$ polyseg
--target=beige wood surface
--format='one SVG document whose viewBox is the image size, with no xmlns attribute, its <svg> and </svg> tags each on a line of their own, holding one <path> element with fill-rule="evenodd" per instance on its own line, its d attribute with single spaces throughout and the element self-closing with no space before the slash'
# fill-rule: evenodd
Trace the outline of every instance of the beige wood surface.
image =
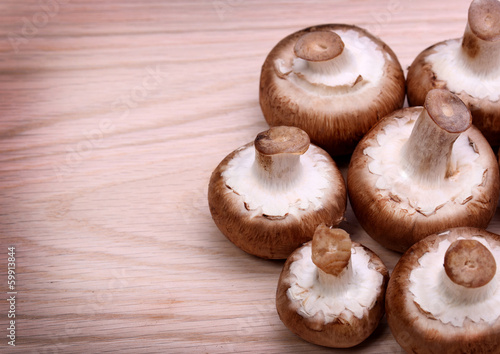
<svg viewBox="0 0 500 354">
<path fill-rule="evenodd" d="M 0 266 L 2 298 L 7 298 L 7 246 L 16 246 L 16 348 L 7 345 L 8 302 L 0 301 L 0 352 L 38 353 L 253 352 L 336 352 L 306 343 L 288 331 L 280 321 L 274 307 L 275 288 L 283 262 L 261 260 L 244 253 L 229 243 L 212 222 L 206 199 L 209 175 L 222 158 L 267 128 L 258 104 L 259 70 L 269 50 L 285 35 L 307 26 L 324 23 L 349 23 L 364 27 L 381 37 L 397 54 L 405 70 L 419 51 L 440 40 L 462 36 L 469 1 L 404 0 L 260 1 L 226 0 L 186 1 L 8 0 L 0 2 Z M 337 352 L 385 353 L 401 351 L 384 320 L 372 337 L 358 347 Z M 349 208 L 342 226 L 380 255 L 392 271 L 399 256 L 380 247 L 363 232 Z M 488 230 L 500 232 L 500 215 L 498 211 Z M 337 161 L 345 174 L 348 160 Z"/>
</svg>

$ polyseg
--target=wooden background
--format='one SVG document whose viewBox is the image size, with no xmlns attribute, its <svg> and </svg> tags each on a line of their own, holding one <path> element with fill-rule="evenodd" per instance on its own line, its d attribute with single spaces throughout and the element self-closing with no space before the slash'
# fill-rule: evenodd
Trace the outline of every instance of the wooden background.
<svg viewBox="0 0 500 354">
<path fill-rule="evenodd" d="M 267 128 L 258 104 L 259 69 L 270 49 L 284 36 L 301 28 L 322 23 L 349 23 L 364 27 L 382 38 L 396 52 L 405 70 L 419 52 L 439 40 L 458 37 L 463 33 L 469 1 L 402 0 L 262 1 L 224 0 L 190 1 L 7 0 L 0 2 L 0 266 L 2 297 L 7 297 L 7 246 L 15 246 L 17 263 L 16 348 L 7 346 L 7 301 L 0 301 L 0 352 L 38 353 L 157 352 L 336 352 L 301 341 L 283 326 L 274 309 L 275 288 L 283 262 L 261 260 L 245 254 L 227 241 L 212 222 L 206 200 L 209 175 L 223 157 Z M 372 337 L 357 348 L 337 352 L 383 353 L 400 351 L 384 320 Z M 382 248 L 364 234 L 349 208 L 343 226 L 359 241 L 378 252 L 391 270 L 399 256 Z M 488 230 L 500 232 L 500 215 L 498 211 Z M 348 160 L 337 161 L 345 174 Z"/>
</svg>

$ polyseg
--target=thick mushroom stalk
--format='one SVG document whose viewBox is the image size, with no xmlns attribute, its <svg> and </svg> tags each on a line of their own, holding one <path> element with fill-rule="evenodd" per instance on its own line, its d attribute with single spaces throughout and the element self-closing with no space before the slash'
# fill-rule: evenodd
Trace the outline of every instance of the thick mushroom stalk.
<svg viewBox="0 0 500 354">
<path fill-rule="evenodd" d="M 494 279 L 496 272 L 496 261 L 490 250 L 477 240 L 469 239 L 461 239 L 452 243 L 447 250 L 444 257 L 445 283 L 450 292 L 458 301 L 463 302 L 479 301 L 489 294 L 487 285 Z"/>
<path fill-rule="evenodd" d="M 356 74 L 356 61 L 352 59 L 350 53 L 339 35 L 331 31 L 316 31 L 305 33 L 299 38 L 294 47 L 294 52 L 297 57 L 293 65 L 293 71 L 299 77 L 304 79 L 313 84 L 319 84 L 327 86 L 353 86 L 364 79 L 361 75 Z"/>
<path fill-rule="evenodd" d="M 312 242 L 312 251 L 311 258 L 313 262 L 318 268 L 318 281 L 325 291 L 337 291 L 342 288 L 341 283 L 347 283 L 352 272 L 351 259 L 351 240 L 348 233 L 341 229 L 331 229 L 323 224 L 317 227 Z"/>
<path fill-rule="evenodd" d="M 468 18 L 468 22 L 462 40 L 462 51 L 468 67 L 478 75 L 486 75 L 500 70 L 498 63 L 498 58 L 500 55 L 500 2 L 496 0 L 474 0 L 469 7 Z"/>
<path fill-rule="evenodd" d="M 310 144 L 309 136 L 302 130 L 296 127 L 280 126 L 278 127 L 273 127 L 268 130 L 257 135 L 254 143 L 256 156 L 254 166 L 254 170 L 264 183 L 270 185 L 276 190 L 282 190 L 288 188 L 302 174 L 302 166 L 300 162 L 300 156 L 304 154 L 308 149 Z"/>
<path fill-rule="evenodd" d="M 327 31 L 319 31 L 315 32 L 309 32 L 301 36 L 294 46 L 294 52 L 296 56 L 307 61 L 312 65 L 315 63 L 324 63 L 337 57 L 344 51 L 344 44 L 340 37 L 335 32 Z"/>
<path fill-rule="evenodd" d="M 424 108 L 417 120 L 410 136 L 403 148 L 401 156 L 401 164 L 404 172 L 413 180 L 423 186 L 439 187 L 446 177 L 453 174 L 450 158 L 454 142 L 462 132 L 466 131 L 472 125 L 472 118 L 470 112 L 461 100 L 455 95 L 446 90 L 436 90 L 429 91 L 424 104 Z"/>
</svg>

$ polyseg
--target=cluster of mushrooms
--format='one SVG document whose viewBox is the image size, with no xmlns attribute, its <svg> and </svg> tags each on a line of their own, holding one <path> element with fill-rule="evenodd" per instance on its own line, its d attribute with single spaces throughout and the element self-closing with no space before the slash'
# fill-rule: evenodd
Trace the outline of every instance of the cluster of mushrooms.
<svg viewBox="0 0 500 354">
<path fill-rule="evenodd" d="M 338 348 L 352 347 L 362 342 L 375 330 L 384 314 L 396 340 L 404 350 L 413 353 L 500 353 L 500 269 L 500 236 L 485 230 L 496 211 L 500 190 L 499 162 L 493 150 L 500 145 L 500 3 L 496 0 L 473 0 L 470 6 L 467 25 L 462 38 L 444 41 L 424 50 L 411 65 L 406 78 L 395 54 L 383 41 L 357 26 L 333 24 L 310 27 L 287 36 L 272 49 L 262 67 L 259 96 L 261 109 L 270 129 L 257 135 L 255 140 L 230 153 L 214 170 L 209 183 L 208 200 L 214 223 L 229 240 L 247 253 L 266 259 L 286 259 L 277 287 L 276 306 L 280 319 L 293 333 L 314 344 Z M 386 248 L 403 253 L 390 277 L 387 267 L 374 252 L 351 239 L 349 234 L 338 227 L 344 217 L 348 198 L 360 224 L 369 236 Z M 332 157 L 351 154 L 346 183 Z M 403 108 L 406 95 L 410 107 Z"/>
</svg>

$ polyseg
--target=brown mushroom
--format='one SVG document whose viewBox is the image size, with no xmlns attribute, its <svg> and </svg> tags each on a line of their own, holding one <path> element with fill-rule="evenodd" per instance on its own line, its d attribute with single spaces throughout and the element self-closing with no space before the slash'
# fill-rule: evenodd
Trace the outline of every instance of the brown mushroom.
<svg viewBox="0 0 500 354">
<path fill-rule="evenodd" d="M 342 221 L 346 206 L 346 189 L 344 180 L 335 163 L 325 151 L 310 143 L 308 135 L 298 127 L 274 127 L 257 135 L 255 142 L 247 144 L 229 154 L 217 167 L 213 172 L 209 183 L 208 200 L 213 220 L 224 235 L 237 246 L 249 253 L 263 258 L 284 259 L 295 249 L 311 239 L 317 225 L 321 223 L 336 225 Z"/>
<path fill-rule="evenodd" d="M 386 303 L 387 321 L 397 342 L 409 353 L 500 353 L 500 274 L 498 267 L 500 260 L 500 236 L 481 229 L 464 227 L 450 229 L 438 234 L 430 235 L 414 245 L 402 256 L 393 271 L 387 288 Z"/>
<path fill-rule="evenodd" d="M 386 44 L 365 30 L 355 26 L 340 24 L 329 24 L 306 28 L 290 35 L 282 40 L 271 50 L 262 67 L 260 82 L 260 104 L 266 121 L 272 126 L 280 125 L 297 126 L 308 133 L 312 142 L 324 148 L 332 155 L 350 154 L 359 140 L 380 118 L 403 106 L 405 95 L 404 75 L 396 56 Z"/>
<path fill-rule="evenodd" d="M 408 103 L 412 106 L 422 105 L 428 91 L 434 88 L 447 89 L 456 94 L 467 106 L 471 110 L 473 118 L 473 124 L 478 127 L 490 143 L 495 146 L 500 145 L 500 63 L 498 59 L 500 55 L 500 2 L 496 0 L 473 0 L 469 8 L 468 20 L 463 37 L 444 41 L 435 44 L 421 52 L 410 66 L 407 78 Z"/>
<path fill-rule="evenodd" d="M 446 90 L 436 90 L 429 91 L 423 107 L 404 108 L 391 114 L 378 123 L 361 141 L 352 156 L 347 179 L 349 196 L 353 210 L 360 223 L 369 235 L 385 247 L 402 253 L 413 244 L 428 235 L 450 227 L 468 226 L 486 228 L 495 212 L 499 194 L 499 167 L 491 147 L 479 131 L 471 123 L 470 113 L 457 96 Z"/>
<path fill-rule="evenodd" d="M 304 245 L 289 256 L 280 275 L 276 297 L 276 306 L 280 318 L 287 328 L 306 341 L 319 345 L 338 348 L 352 347 L 364 341 L 376 328 L 384 313 L 384 299 L 387 282 L 389 277 L 387 269 L 379 257 L 369 249 L 356 242 L 351 242 L 349 235 L 341 229 L 331 229 L 324 225 L 319 225 L 314 234 L 313 240 Z"/>
</svg>

